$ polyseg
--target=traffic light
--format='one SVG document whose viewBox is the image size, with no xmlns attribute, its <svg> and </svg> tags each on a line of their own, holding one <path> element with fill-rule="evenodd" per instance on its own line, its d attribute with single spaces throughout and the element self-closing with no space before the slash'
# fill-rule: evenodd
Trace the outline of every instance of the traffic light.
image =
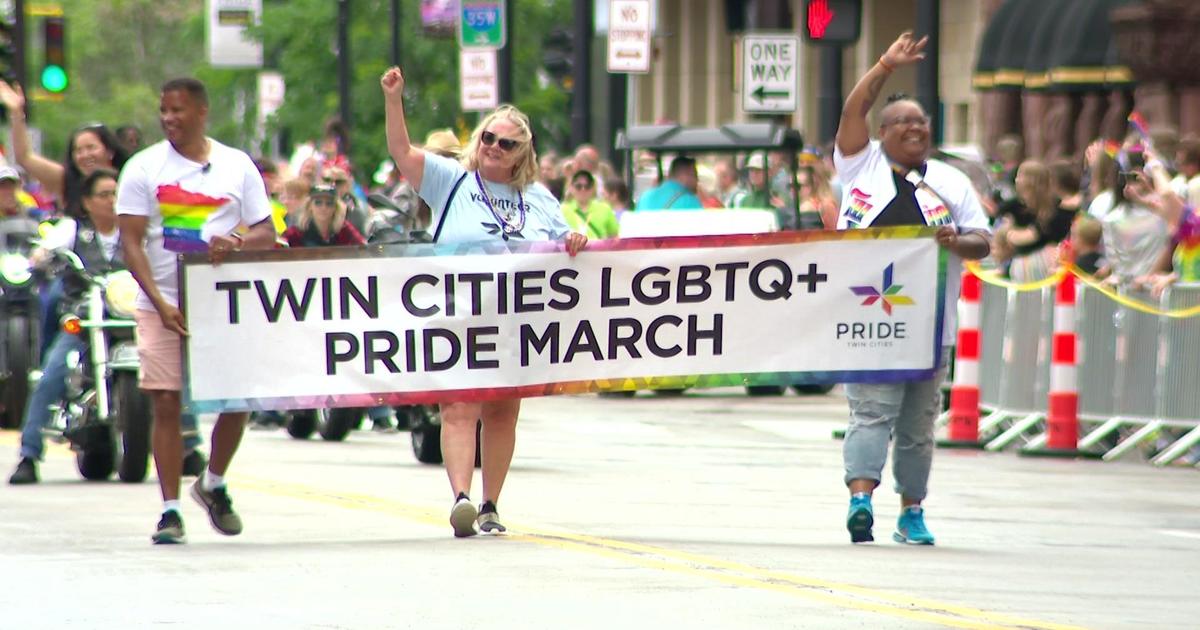
<svg viewBox="0 0 1200 630">
<path fill-rule="evenodd" d="M 543 67 L 550 77 L 569 91 L 573 85 L 573 34 L 566 28 L 554 28 L 547 33 L 543 40 Z"/>
<path fill-rule="evenodd" d="M 805 0 L 803 4 L 805 23 L 804 33 L 807 40 L 814 43 L 849 44 L 856 42 L 860 36 L 862 4 L 860 0 Z"/>
<path fill-rule="evenodd" d="M 63 17 L 46 17 L 43 24 L 44 46 L 44 62 L 39 76 L 41 87 L 51 94 L 63 93 L 69 85 L 65 51 L 65 21 Z"/>
</svg>

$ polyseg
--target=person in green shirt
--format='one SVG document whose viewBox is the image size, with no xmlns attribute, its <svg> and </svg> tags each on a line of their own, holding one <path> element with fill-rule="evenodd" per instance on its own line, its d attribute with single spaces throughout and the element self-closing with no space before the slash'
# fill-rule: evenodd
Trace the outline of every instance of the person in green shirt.
<svg viewBox="0 0 1200 630">
<path fill-rule="evenodd" d="M 618 234 L 618 222 L 612 207 L 596 197 L 596 180 L 593 174 L 586 170 L 578 170 L 571 176 L 571 197 L 562 203 L 562 211 L 568 224 L 572 229 L 584 233 L 591 239 L 600 239 L 615 238 Z"/>
</svg>

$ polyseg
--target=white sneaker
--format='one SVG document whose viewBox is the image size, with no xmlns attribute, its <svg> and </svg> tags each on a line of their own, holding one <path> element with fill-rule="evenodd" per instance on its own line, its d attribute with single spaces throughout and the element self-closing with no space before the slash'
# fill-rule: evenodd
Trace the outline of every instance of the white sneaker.
<svg viewBox="0 0 1200 630">
<path fill-rule="evenodd" d="M 465 493 L 460 493 L 451 511 L 450 518 L 450 523 L 453 528 L 455 536 L 460 538 L 473 536 L 478 533 L 476 526 L 476 520 L 478 516 L 478 511 L 472 503 Z"/>
<path fill-rule="evenodd" d="M 482 533 L 505 533 L 506 529 L 499 520 L 497 511 L 494 503 L 490 501 L 482 503 L 477 519 L 477 523 L 479 528 Z"/>
</svg>

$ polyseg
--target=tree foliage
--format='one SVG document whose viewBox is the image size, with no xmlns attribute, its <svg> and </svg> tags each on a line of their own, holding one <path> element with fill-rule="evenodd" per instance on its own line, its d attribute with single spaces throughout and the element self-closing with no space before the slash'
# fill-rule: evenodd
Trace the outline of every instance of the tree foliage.
<svg viewBox="0 0 1200 630">
<path fill-rule="evenodd" d="M 31 100 L 32 123 L 43 130 L 44 154 L 62 156 L 70 129 L 96 120 L 110 125 L 135 124 L 143 130 L 148 142 L 161 137 L 157 120 L 158 88 L 168 78 L 192 75 L 206 82 L 210 93 L 210 135 L 256 154 L 267 148 L 255 144 L 256 70 L 212 68 L 206 61 L 204 0 L 59 0 L 67 19 L 67 54 L 72 83 L 62 101 Z M 269 133 L 284 131 L 293 142 L 313 141 L 339 109 L 336 46 L 337 4 L 336 0 L 265 0 L 262 25 L 252 34 L 264 42 L 266 66 L 282 73 L 287 87 L 285 103 L 269 122 Z M 406 99 L 412 137 L 419 139 L 435 128 L 463 129 L 475 123 L 476 117 L 459 109 L 457 41 L 452 37 L 434 38 L 423 35 L 417 0 L 402 0 L 401 59 L 407 82 Z M 351 0 L 351 158 L 361 177 L 386 157 L 383 106 L 377 79 L 390 64 L 390 0 Z M 571 0 L 513 0 L 516 16 L 508 41 L 514 45 L 514 103 L 532 117 L 540 146 L 562 146 L 569 135 L 569 99 L 556 85 L 539 82 L 542 38 L 552 26 L 571 23 Z M 38 71 L 37 55 L 30 49 L 29 77 Z M 30 18 L 30 33 L 37 33 L 38 21 Z"/>
</svg>

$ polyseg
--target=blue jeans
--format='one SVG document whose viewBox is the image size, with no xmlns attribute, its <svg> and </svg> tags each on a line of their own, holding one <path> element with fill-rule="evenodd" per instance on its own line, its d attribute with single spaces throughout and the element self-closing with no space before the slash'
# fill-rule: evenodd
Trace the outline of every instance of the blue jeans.
<svg viewBox="0 0 1200 630">
<path fill-rule="evenodd" d="M 58 335 L 60 323 L 59 318 L 60 305 L 64 295 L 64 283 L 62 278 L 58 277 L 39 291 L 39 300 L 41 308 L 41 331 L 40 346 L 41 356 L 46 357 L 51 345 Z"/>
<path fill-rule="evenodd" d="M 943 348 L 941 366 L 929 380 L 895 383 L 848 383 L 845 388 L 850 410 L 850 420 L 843 446 L 846 485 L 855 479 L 868 479 L 879 483 L 886 461 L 889 442 L 894 434 L 893 474 L 896 492 L 906 498 L 919 501 L 926 497 L 934 446 L 934 423 L 941 409 L 941 386 L 946 374 L 949 348 Z"/>
<path fill-rule="evenodd" d="M 26 408 L 22 432 L 20 453 L 22 457 L 41 461 L 44 454 L 44 443 L 43 430 L 50 419 L 50 405 L 60 402 L 66 395 L 67 357 L 72 351 L 85 352 L 88 346 L 81 336 L 63 333 L 56 336 L 42 360 L 42 376 L 31 394 Z M 182 420 L 185 452 L 193 449 L 200 444 L 196 416 L 184 413 Z"/>
<path fill-rule="evenodd" d="M 393 413 L 392 407 L 388 406 L 375 406 L 377 407 L 372 407 L 367 410 L 367 417 L 373 422 L 378 422 L 389 418 Z"/>
</svg>

